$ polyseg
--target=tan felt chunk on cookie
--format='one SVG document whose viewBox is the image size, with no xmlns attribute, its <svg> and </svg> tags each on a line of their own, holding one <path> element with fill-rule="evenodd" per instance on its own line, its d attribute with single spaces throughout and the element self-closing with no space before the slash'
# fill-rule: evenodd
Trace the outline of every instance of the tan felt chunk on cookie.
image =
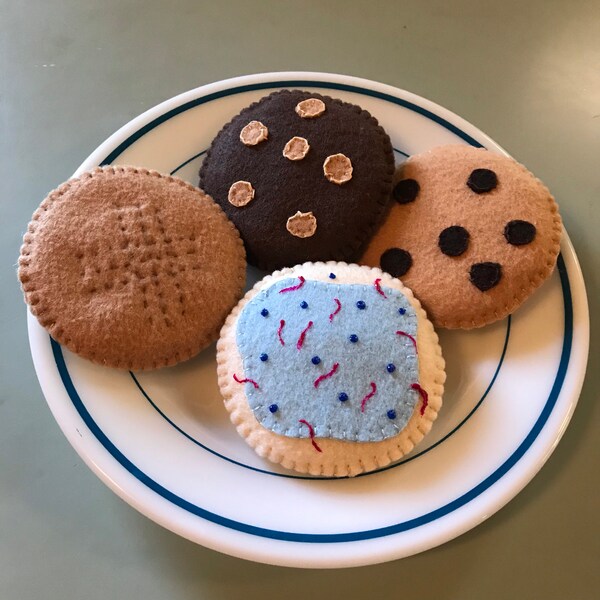
<svg viewBox="0 0 600 600">
<path fill-rule="evenodd" d="M 246 146 L 254 146 L 267 139 L 268 139 L 268 129 L 264 124 L 259 121 L 251 121 L 240 131 L 240 139 Z"/>
<path fill-rule="evenodd" d="M 283 155 L 290 160 L 295 161 L 303 159 L 307 154 L 310 148 L 308 141 L 302 137 L 295 136 L 288 141 L 285 146 L 283 151 Z"/>
<path fill-rule="evenodd" d="M 214 340 L 226 316 L 241 294 L 245 280 L 245 258 L 243 246 L 237 231 L 210 197 L 182 180 L 143 169 L 119 166 L 98 168 L 64 184 L 50 194 L 34 214 L 25 236 L 19 261 L 19 276 L 30 311 L 58 342 L 80 355 L 102 365 L 130 369 L 151 369 L 173 364 L 194 356 Z"/>
<path fill-rule="evenodd" d="M 295 110 L 298 115 L 303 118 L 314 118 L 318 117 L 324 113 L 326 109 L 325 103 L 321 100 L 317 98 L 309 98 L 302 101 L 297 104 Z"/>
<path fill-rule="evenodd" d="M 397 170 L 393 194 L 395 201 L 388 217 L 371 241 L 360 262 L 367 265 L 380 267 L 401 279 L 421 301 L 435 325 L 450 328 L 474 328 L 498 320 L 512 313 L 553 271 L 559 250 L 562 227 L 557 205 L 548 189 L 524 167 L 510 158 L 467 146 L 442 146 L 410 158 Z"/>
<path fill-rule="evenodd" d="M 312 212 L 303 213 L 298 211 L 288 219 L 286 225 L 287 230 L 294 236 L 301 238 L 311 237 L 316 232 L 317 226 L 317 221 Z"/>
<path fill-rule="evenodd" d="M 334 155 L 328 156 L 324 162 L 323 167 L 323 171 L 326 178 L 333 183 L 340 184 L 348 182 L 352 177 L 353 169 L 352 164 L 349 158 L 343 154 L 339 153 Z"/>
<path fill-rule="evenodd" d="M 244 181 L 237 181 L 229 188 L 228 199 L 233 206 L 240 207 L 245 206 L 254 199 L 255 191 L 250 182 Z"/>
</svg>

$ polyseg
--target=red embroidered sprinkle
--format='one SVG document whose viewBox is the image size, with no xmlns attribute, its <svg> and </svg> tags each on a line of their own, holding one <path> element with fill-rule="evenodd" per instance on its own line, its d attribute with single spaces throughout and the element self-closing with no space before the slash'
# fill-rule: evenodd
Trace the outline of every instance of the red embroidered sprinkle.
<svg viewBox="0 0 600 600">
<path fill-rule="evenodd" d="M 307 426 L 309 430 L 309 435 L 313 446 L 318 452 L 322 452 L 321 448 L 318 446 L 315 440 L 315 434 L 313 426 L 304 419 L 300 419 L 299 422 Z"/>
<path fill-rule="evenodd" d="M 335 302 L 337 306 L 335 311 L 329 315 L 329 321 L 332 322 L 335 315 L 336 315 L 340 312 L 341 308 L 341 303 L 339 299 L 335 298 L 334 297 L 334 302 Z"/>
<path fill-rule="evenodd" d="M 381 278 L 377 278 L 374 283 L 375 288 L 378 294 L 379 294 L 385 298 L 387 299 L 387 297 L 383 291 L 380 284 L 381 280 Z"/>
<path fill-rule="evenodd" d="M 295 286 L 290 287 L 286 288 L 280 290 L 279 293 L 283 293 L 293 291 L 295 291 L 303 287 L 303 286 L 305 282 L 305 278 L 302 276 L 297 277 L 300 281 L 300 283 Z"/>
<path fill-rule="evenodd" d="M 307 332 L 313 325 L 313 321 L 309 321 L 308 325 L 305 328 L 301 333 L 299 337 L 296 345 L 298 350 L 302 348 L 305 338 Z"/>
<path fill-rule="evenodd" d="M 283 320 L 280 320 L 280 324 L 277 333 L 278 337 L 281 344 L 283 347 L 285 344 L 285 343 L 282 337 L 282 332 L 285 325 L 285 320 L 281 319 Z"/>
<path fill-rule="evenodd" d="M 418 354 L 418 350 L 417 345 L 415 338 L 411 335 L 403 331 L 396 331 L 396 334 L 402 336 L 409 338 L 412 342 L 414 346 L 415 350 L 415 354 Z"/>
<path fill-rule="evenodd" d="M 236 374 L 233 374 L 233 378 L 236 382 L 241 384 L 246 383 L 251 383 L 256 389 L 260 388 L 256 381 L 247 378 L 243 379 L 239 379 Z"/>
<path fill-rule="evenodd" d="M 413 383 L 412 385 L 411 383 L 411 389 L 418 391 L 421 397 L 423 402 L 420 411 L 421 416 L 423 416 L 426 408 L 428 404 L 428 395 L 426 391 L 417 383 Z"/>
<path fill-rule="evenodd" d="M 318 389 L 318 386 L 322 381 L 331 377 L 335 374 L 339 366 L 339 363 L 334 363 L 333 367 L 332 368 L 329 372 L 318 377 L 314 382 L 314 387 Z"/>
<path fill-rule="evenodd" d="M 370 383 L 371 388 L 371 392 L 364 397 L 361 402 L 361 412 L 364 412 L 365 406 L 367 401 L 374 396 L 377 390 L 377 385 L 373 382 Z"/>
</svg>

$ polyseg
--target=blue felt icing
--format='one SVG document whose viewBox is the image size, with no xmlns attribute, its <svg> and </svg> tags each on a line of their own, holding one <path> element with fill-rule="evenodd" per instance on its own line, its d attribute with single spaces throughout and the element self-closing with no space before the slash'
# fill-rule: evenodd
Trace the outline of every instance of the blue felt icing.
<svg viewBox="0 0 600 600">
<path fill-rule="evenodd" d="M 309 436 L 308 428 L 299 422 L 301 418 L 313 426 L 316 437 L 339 439 L 362 442 L 378 441 L 397 435 L 406 425 L 421 397 L 410 386 L 418 381 L 418 359 L 411 338 L 395 334 L 399 330 L 417 338 L 417 319 L 414 309 L 402 293 L 392 288 L 382 288 L 387 298 L 380 295 L 373 285 L 332 283 L 306 280 L 300 290 L 278 293 L 283 289 L 298 285 L 300 280 L 291 278 L 279 281 L 256 295 L 243 309 L 237 323 L 236 340 L 243 362 L 244 376 L 259 384 L 257 389 L 250 383 L 244 384 L 249 404 L 259 422 L 273 432 L 290 437 L 305 438 Z M 314 387 L 316 378 L 331 371 L 335 363 L 339 364 L 335 373 Z M 378 390 L 365 404 L 365 411 L 361 412 L 361 401 L 372 389 L 372 381 Z M 298 350 L 297 345 L 301 333 L 308 325 L 310 320 L 313 324 L 306 332 L 302 347 Z M 280 334 L 286 345 L 281 345 L 277 332 L 282 320 L 286 321 Z M 341 309 L 330 322 L 330 315 L 338 308 L 334 298 L 341 302 Z M 268 354 L 268 361 L 259 360 L 262 354 Z M 316 365 L 312 358 L 317 356 L 321 359 Z M 309 305 L 301 309 L 300 300 Z M 396 366 L 391 373 L 388 365 Z M 269 318 L 263 317 L 266 308 Z M 356 336 L 356 341 L 350 341 L 351 336 Z"/>
</svg>

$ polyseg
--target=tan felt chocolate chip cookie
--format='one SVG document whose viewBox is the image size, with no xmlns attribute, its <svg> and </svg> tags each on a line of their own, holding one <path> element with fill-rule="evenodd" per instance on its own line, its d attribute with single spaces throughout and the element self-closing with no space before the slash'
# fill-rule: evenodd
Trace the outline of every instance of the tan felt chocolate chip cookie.
<svg viewBox="0 0 600 600">
<path fill-rule="evenodd" d="M 483 326 L 511 314 L 553 271 L 559 250 L 562 227 L 557 205 L 548 189 L 527 169 L 510 158 L 468 146 L 451 145 L 438 147 L 410 158 L 397 170 L 393 190 L 394 204 L 388 217 L 370 243 L 361 260 L 362 264 L 379 267 L 403 281 L 418 297 L 435 325 L 441 327 L 466 329 Z"/>
<path fill-rule="evenodd" d="M 19 278 L 30 310 L 54 338 L 73 352 L 102 365 L 131 369 L 152 369 L 174 364 L 192 357 L 216 339 L 220 326 L 241 295 L 245 281 L 245 254 L 239 234 L 208 195 L 179 179 L 144 169 L 118 166 L 98 168 L 69 181 L 50 193 L 34 214 L 25 235 L 19 262 Z"/>
</svg>

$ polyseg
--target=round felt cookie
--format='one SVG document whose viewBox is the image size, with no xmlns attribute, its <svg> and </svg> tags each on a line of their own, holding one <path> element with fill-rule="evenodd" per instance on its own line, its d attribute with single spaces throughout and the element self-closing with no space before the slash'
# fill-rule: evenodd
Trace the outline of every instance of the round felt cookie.
<svg viewBox="0 0 600 600">
<path fill-rule="evenodd" d="M 31 312 L 58 342 L 77 354 L 102 365 L 130 369 L 152 369 L 174 364 L 192 357 L 216 339 L 227 314 L 241 296 L 245 280 L 245 256 L 242 242 L 236 230 L 213 200 L 201 191 L 179 179 L 144 169 L 111 166 L 95 169 L 65 183 L 49 194 L 32 216 L 21 250 L 18 275 Z"/>
<path fill-rule="evenodd" d="M 409 286 L 422 303 L 433 323 L 439 327 L 468 329 L 485 325 L 511 314 L 552 273 L 558 254 L 562 228 L 557 206 L 548 189 L 527 169 L 510 158 L 467 146 L 450 145 L 438 147 L 409 159 L 397 170 L 392 195 L 394 203 L 387 218 L 370 242 L 360 263 L 380 267 Z"/>
<path fill-rule="evenodd" d="M 255 285 L 238 304 L 227 319 L 217 345 L 218 380 L 225 405 L 238 432 L 259 455 L 290 469 L 319 476 L 352 476 L 382 467 L 406 454 L 428 433 L 441 407 L 445 370 L 437 335 L 420 304 L 402 283 L 379 270 L 336 262 L 309 263 L 275 272 Z"/>
<path fill-rule="evenodd" d="M 374 117 L 360 107 L 315 93 L 285 90 L 273 93 L 246 108 L 222 129 L 213 141 L 200 170 L 200 186 L 215 199 L 238 228 L 245 243 L 249 262 L 267 271 L 286 266 L 290 266 L 310 260 L 336 260 L 355 261 L 360 255 L 368 239 L 380 222 L 388 205 L 394 169 L 394 157 L 390 139 Z"/>
</svg>

